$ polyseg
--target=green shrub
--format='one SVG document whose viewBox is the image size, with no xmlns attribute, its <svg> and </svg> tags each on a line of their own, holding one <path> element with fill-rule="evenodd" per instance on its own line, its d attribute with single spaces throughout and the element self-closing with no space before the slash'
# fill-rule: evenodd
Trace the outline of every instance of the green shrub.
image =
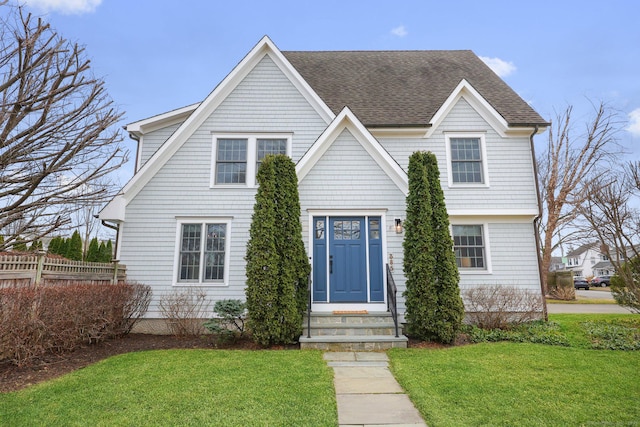
<svg viewBox="0 0 640 427">
<path fill-rule="evenodd" d="M 99 245 L 97 237 L 94 237 L 90 242 L 85 259 L 88 262 L 99 262 Z"/>
<path fill-rule="evenodd" d="M 464 307 L 458 286 L 459 276 L 454 254 L 444 196 L 440 183 L 437 159 L 433 153 L 423 152 L 414 152 L 409 159 L 409 193 L 406 200 L 405 238 L 403 243 L 404 253 L 404 270 L 406 278 L 406 287 L 405 296 L 408 333 L 419 338 L 447 343 L 454 341 L 461 327 L 464 314 Z"/>
<path fill-rule="evenodd" d="M 310 272 L 310 267 L 303 243 L 297 180 L 295 166 L 289 157 L 282 155 L 266 156 L 257 173 L 259 187 L 256 194 L 254 209 L 246 255 L 246 273 L 247 279 L 246 298 L 249 315 L 248 325 L 254 340 L 262 345 L 294 343 L 302 332 L 302 316 L 306 307 L 307 295 L 307 278 Z"/>
<path fill-rule="evenodd" d="M 545 344 L 550 345 L 569 346 L 569 341 L 562 333 L 558 325 L 554 322 L 535 321 L 517 325 L 504 329 L 483 329 L 473 325 L 468 325 L 463 329 L 473 343 L 506 341 L 515 342 L 521 342 Z"/>
<path fill-rule="evenodd" d="M 66 258 L 77 261 L 82 261 L 83 257 L 82 240 L 80 234 L 76 229 L 73 234 L 70 240 L 68 245 L 66 254 Z"/>
<path fill-rule="evenodd" d="M 218 315 L 203 324 L 205 328 L 217 336 L 221 341 L 232 341 L 243 336 L 245 331 L 246 309 L 246 304 L 240 300 L 236 299 L 224 299 L 216 302 L 214 306 L 214 312 Z"/>
</svg>

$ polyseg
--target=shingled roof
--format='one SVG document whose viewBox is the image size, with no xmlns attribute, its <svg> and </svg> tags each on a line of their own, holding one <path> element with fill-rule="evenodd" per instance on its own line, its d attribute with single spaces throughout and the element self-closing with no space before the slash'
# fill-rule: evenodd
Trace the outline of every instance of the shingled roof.
<svg viewBox="0 0 640 427">
<path fill-rule="evenodd" d="M 397 126 L 426 126 L 463 78 L 513 127 L 537 125 L 545 126 L 549 124 L 521 98 L 479 58 L 470 50 L 454 51 L 286 51 L 282 53 L 335 114 L 347 105 L 366 126 L 374 127 Z"/>
</svg>

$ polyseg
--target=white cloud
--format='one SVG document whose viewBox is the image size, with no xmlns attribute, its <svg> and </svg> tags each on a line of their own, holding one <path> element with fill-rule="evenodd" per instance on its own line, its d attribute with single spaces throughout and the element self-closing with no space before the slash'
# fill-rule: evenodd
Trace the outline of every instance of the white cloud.
<svg viewBox="0 0 640 427">
<path fill-rule="evenodd" d="M 406 36 L 408 33 L 404 25 L 401 25 L 391 30 L 391 34 L 395 36 L 402 37 Z"/>
<path fill-rule="evenodd" d="M 512 73 L 516 70 L 516 66 L 512 62 L 508 62 L 503 60 L 499 58 L 492 58 L 488 57 L 480 56 L 480 59 L 495 72 L 498 76 L 502 77 L 506 77 Z"/>
<path fill-rule="evenodd" d="M 635 137 L 640 137 L 640 108 L 637 108 L 628 114 L 629 118 L 629 125 L 624 129 L 629 132 Z"/>
<path fill-rule="evenodd" d="M 102 0 L 25 0 L 26 4 L 30 6 L 41 10 L 45 12 L 58 12 L 64 14 L 77 14 L 90 13 L 95 11 L 97 7 L 101 4 Z"/>
</svg>

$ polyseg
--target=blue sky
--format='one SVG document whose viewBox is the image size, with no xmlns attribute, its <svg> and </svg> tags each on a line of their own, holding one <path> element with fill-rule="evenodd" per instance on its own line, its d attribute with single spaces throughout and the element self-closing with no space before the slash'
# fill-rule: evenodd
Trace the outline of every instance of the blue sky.
<svg viewBox="0 0 640 427">
<path fill-rule="evenodd" d="M 546 119 L 551 120 L 570 104 L 579 124 L 592 112 L 590 102 L 607 101 L 628 122 L 619 137 L 634 159 L 640 159 L 640 27 L 637 23 L 640 4 L 632 0 L 582 1 L 432 1 L 349 1 L 252 1 L 74 0 L 26 0 L 28 9 L 44 17 L 65 38 L 83 45 L 92 61 L 93 72 L 104 79 L 110 95 L 125 113 L 124 124 L 203 100 L 262 37 L 267 34 L 281 50 L 389 50 L 472 49 L 479 57 L 490 58 L 496 72 Z M 121 177 L 126 181 L 132 174 L 132 161 Z M 128 138 L 126 144 L 135 159 L 135 145 Z"/>
</svg>

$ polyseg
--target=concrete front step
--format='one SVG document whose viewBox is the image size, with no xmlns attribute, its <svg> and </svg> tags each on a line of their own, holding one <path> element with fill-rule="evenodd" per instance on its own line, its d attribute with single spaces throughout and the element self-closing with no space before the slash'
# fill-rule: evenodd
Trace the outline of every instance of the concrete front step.
<svg viewBox="0 0 640 427">
<path fill-rule="evenodd" d="M 395 347 L 406 348 L 408 339 L 401 334 L 403 329 L 399 328 L 399 337 L 395 337 L 395 328 L 390 312 L 373 312 L 369 313 L 312 313 L 310 321 L 311 337 L 308 337 L 308 325 L 306 315 L 303 324 L 304 331 L 299 340 L 302 349 L 316 349 L 336 351 L 366 351 L 383 350 Z"/>
<path fill-rule="evenodd" d="M 311 327 L 311 334 L 314 336 L 342 336 L 365 335 L 395 335 L 395 327 L 393 323 L 381 323 L 376 325 L 359 324 L 313 325 Z M 302 335 L 307 336 L 307 330 L 306 323 Z M 399 328 L 399 333 L 402 333 L 401 328 Z"/>
<path fill-rule="evenodd" d="M 405 336 L 396 337 L 392 335 L 369 335 L 367 336 L 313 336 L 309 338 L 305 336 L 301 336 L 299 340 L 301 349 L 316 349 L 334 351 L 367 351 L 386 350 L 392 348 L 406 348 L 408 340 Z"/>
</svg>

